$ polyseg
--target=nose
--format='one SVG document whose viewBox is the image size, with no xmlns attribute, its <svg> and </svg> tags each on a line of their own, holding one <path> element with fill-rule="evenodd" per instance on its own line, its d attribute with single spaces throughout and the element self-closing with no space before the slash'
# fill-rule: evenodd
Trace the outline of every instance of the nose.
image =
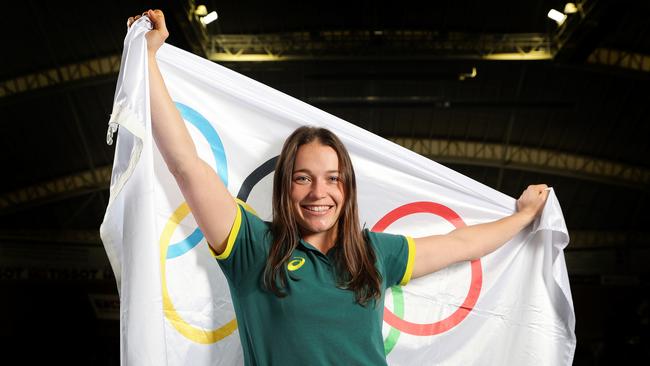
<svg viewBox="0 0 650 366">
<path fill-rule="evenodd" d="M 326 197 L 326 185 L 324 181 L 320 179 L 315 179 L 312 183 L 310 193 L 310 198 L 315 199 L 320 199 Z"/>
</svg>

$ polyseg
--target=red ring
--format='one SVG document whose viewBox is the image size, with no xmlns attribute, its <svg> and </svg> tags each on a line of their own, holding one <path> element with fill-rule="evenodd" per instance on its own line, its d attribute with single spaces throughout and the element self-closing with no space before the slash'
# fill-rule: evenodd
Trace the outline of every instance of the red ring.
<svg viewBox="0 0 650 366">
<path fill-rule="evenodd" d="M 482 285 L 482 268 L 480 259 L 471 261 L 471 281 L 468 293 L 463 303 L 456 311 L 446 318 L 436 322 L 427 324 L 423 324 L 413 323 L 400 318 L 390 311 L 388 308 L 384 307 L 384 321 L 391 326 L 403 332 L 414 335 L 425 336 L 440 334 L 452 328 L 460 323 L 471 312 L 479 297 Z M 417 213 L 430 213 L 441 217 L 446 220 L 457 228 L 466 226 L 461 217 L 455 212 L 446 206 L 432 202 L 413 202 L 399 207 L 391 211 L 382 218 L 373 226 L 372 231 L 377 231 L 382 232 L 391 224 L 403 217 Z"/>
</svg>

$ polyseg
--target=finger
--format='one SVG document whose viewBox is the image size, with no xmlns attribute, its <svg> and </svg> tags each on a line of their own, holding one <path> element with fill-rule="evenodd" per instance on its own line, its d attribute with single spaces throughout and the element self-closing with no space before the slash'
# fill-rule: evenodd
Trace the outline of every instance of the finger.
<svg viewBox="0 0 650 366">
<path fill-rule="evenodd" d="M 164 34 L 168 34 L 166 26 L 165 21 L 164 15 L 162 11 L 158 9 L 154 10 L 149 10 L 149 18 L 152 22 L 154 29 L 161 30 Z"/>
<path fill-rule="evenodd" d="M 128 22 L 127 25 L 130 28 L 133 24 L 134 23 L 138 20 L 140 16 L 136 16 L 134 17 L 130 17 Z"/>
<path fill-rule="evenodd" d="M 164 15 L 162 11 L 158 9 L 154 9 L 156 10 L 148 10 L 148 17 L 149 15 L 150 19 L 155 20 L 155 22 L 162 22 L 163 25 L 164 23 Z"/>
<path fill-rule="evenodd" d="M 153 29 L 159 29 L 160 27 L 160 19 L 154 13 L 150 13 L 150 11 L 149 10 L 147 15 L 152 24 Z"/>
<path fill-rule="evenodd" d="M 548 187 L 547 185 L 543 184 L 537 184 L 535 185 L 530 185 L 527 190 L 532 191 L 530 192 L 535 193 L 538 195 L 544 192 Z"/>
<path fill-rule="evenodd" d="M 156 9 L 154 10 L 150 10 L 151 16 L 154 17 L 160 21 L 164 23 L 165 19 L 164 17 L 164 13 L 160 9 Z"/>
<path fill-rule="evenodd" d="M 130 27 L 132 24 L 134 20 L 133 17 L 129 17 L 127 21 L 127 27 Z"/>
</svg>

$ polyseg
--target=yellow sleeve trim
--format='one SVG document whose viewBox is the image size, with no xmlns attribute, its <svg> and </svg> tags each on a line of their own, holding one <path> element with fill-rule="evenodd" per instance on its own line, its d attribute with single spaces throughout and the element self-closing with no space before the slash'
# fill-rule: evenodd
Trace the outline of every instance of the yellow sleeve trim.
<svg viewBox="0 0 650 366">
<path fill-rule="evenodd" d="M 212 254 L 216 259 L 221 260 L 227 259 L 232 251 L 236 239 L 240 229 L 241 225 L 242 218 L 241 209 L 238 204 L 236 208 L 236 216 L 232 226 L 231 230 L 227 239 L 227 244 L 225 250 L 221 254 L 217 254 L 212 248 L 213 247 L 208 246 Z"/>
<path fill-rule="evenodd" d="M 413 238 L 406 236 L 408 247 L 408 257 L 405 272 L 401 281 L 400 284 L 402 286 L 406 285 L 410 280 L 412 275 L 415 255 L 415 244 Z"/>
</svg>

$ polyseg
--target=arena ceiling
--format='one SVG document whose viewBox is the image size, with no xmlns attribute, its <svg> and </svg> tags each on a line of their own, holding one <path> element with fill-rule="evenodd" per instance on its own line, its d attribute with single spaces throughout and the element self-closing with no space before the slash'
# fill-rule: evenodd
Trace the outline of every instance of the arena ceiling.
<svg viewBox="0 0 650 366">
<path fill-rule="evenodd" d="M 409 148 L 511 196 L 518 196 L 527 184 L 543 182 L 553 186 L 561 203 L 572 240 L 565 253 L 572 281 L 604 286 L 611 282 L 647 288 L 650 253 L 649 213 L 650 167 L 648 92 L 650 70 L 649 1 L 577 1 L 581 10 L 560 26 L 545 16 L 551 8 L 562 10 L 565 2 L 552 0 L 517 1 L 513 0 L 403 1 L 380 5 L 372 1 L 293 2 L 271 1 L 202 2 L 220 15 L 217 22 L 201 27 L 189 1 L 49 1 L 5 2 L 0 27 L 5 51 L 0 61 L 0 112 L 2 123 L 0 163 L 6 171 L 0 185 L 0 249 L 3 269 L 18 268 L 5 274 L 6 280 L 63 280 L 80 276 L 78 269 L 98 269 L 105 274 L 94 279 L 113 284 L 97 231 L 107 204 L 113 148 L 105 142 L 127 17 L 156 6 L 165 9 L 171 33 L 170 43 L 213 60 Z"/>
</svg>

